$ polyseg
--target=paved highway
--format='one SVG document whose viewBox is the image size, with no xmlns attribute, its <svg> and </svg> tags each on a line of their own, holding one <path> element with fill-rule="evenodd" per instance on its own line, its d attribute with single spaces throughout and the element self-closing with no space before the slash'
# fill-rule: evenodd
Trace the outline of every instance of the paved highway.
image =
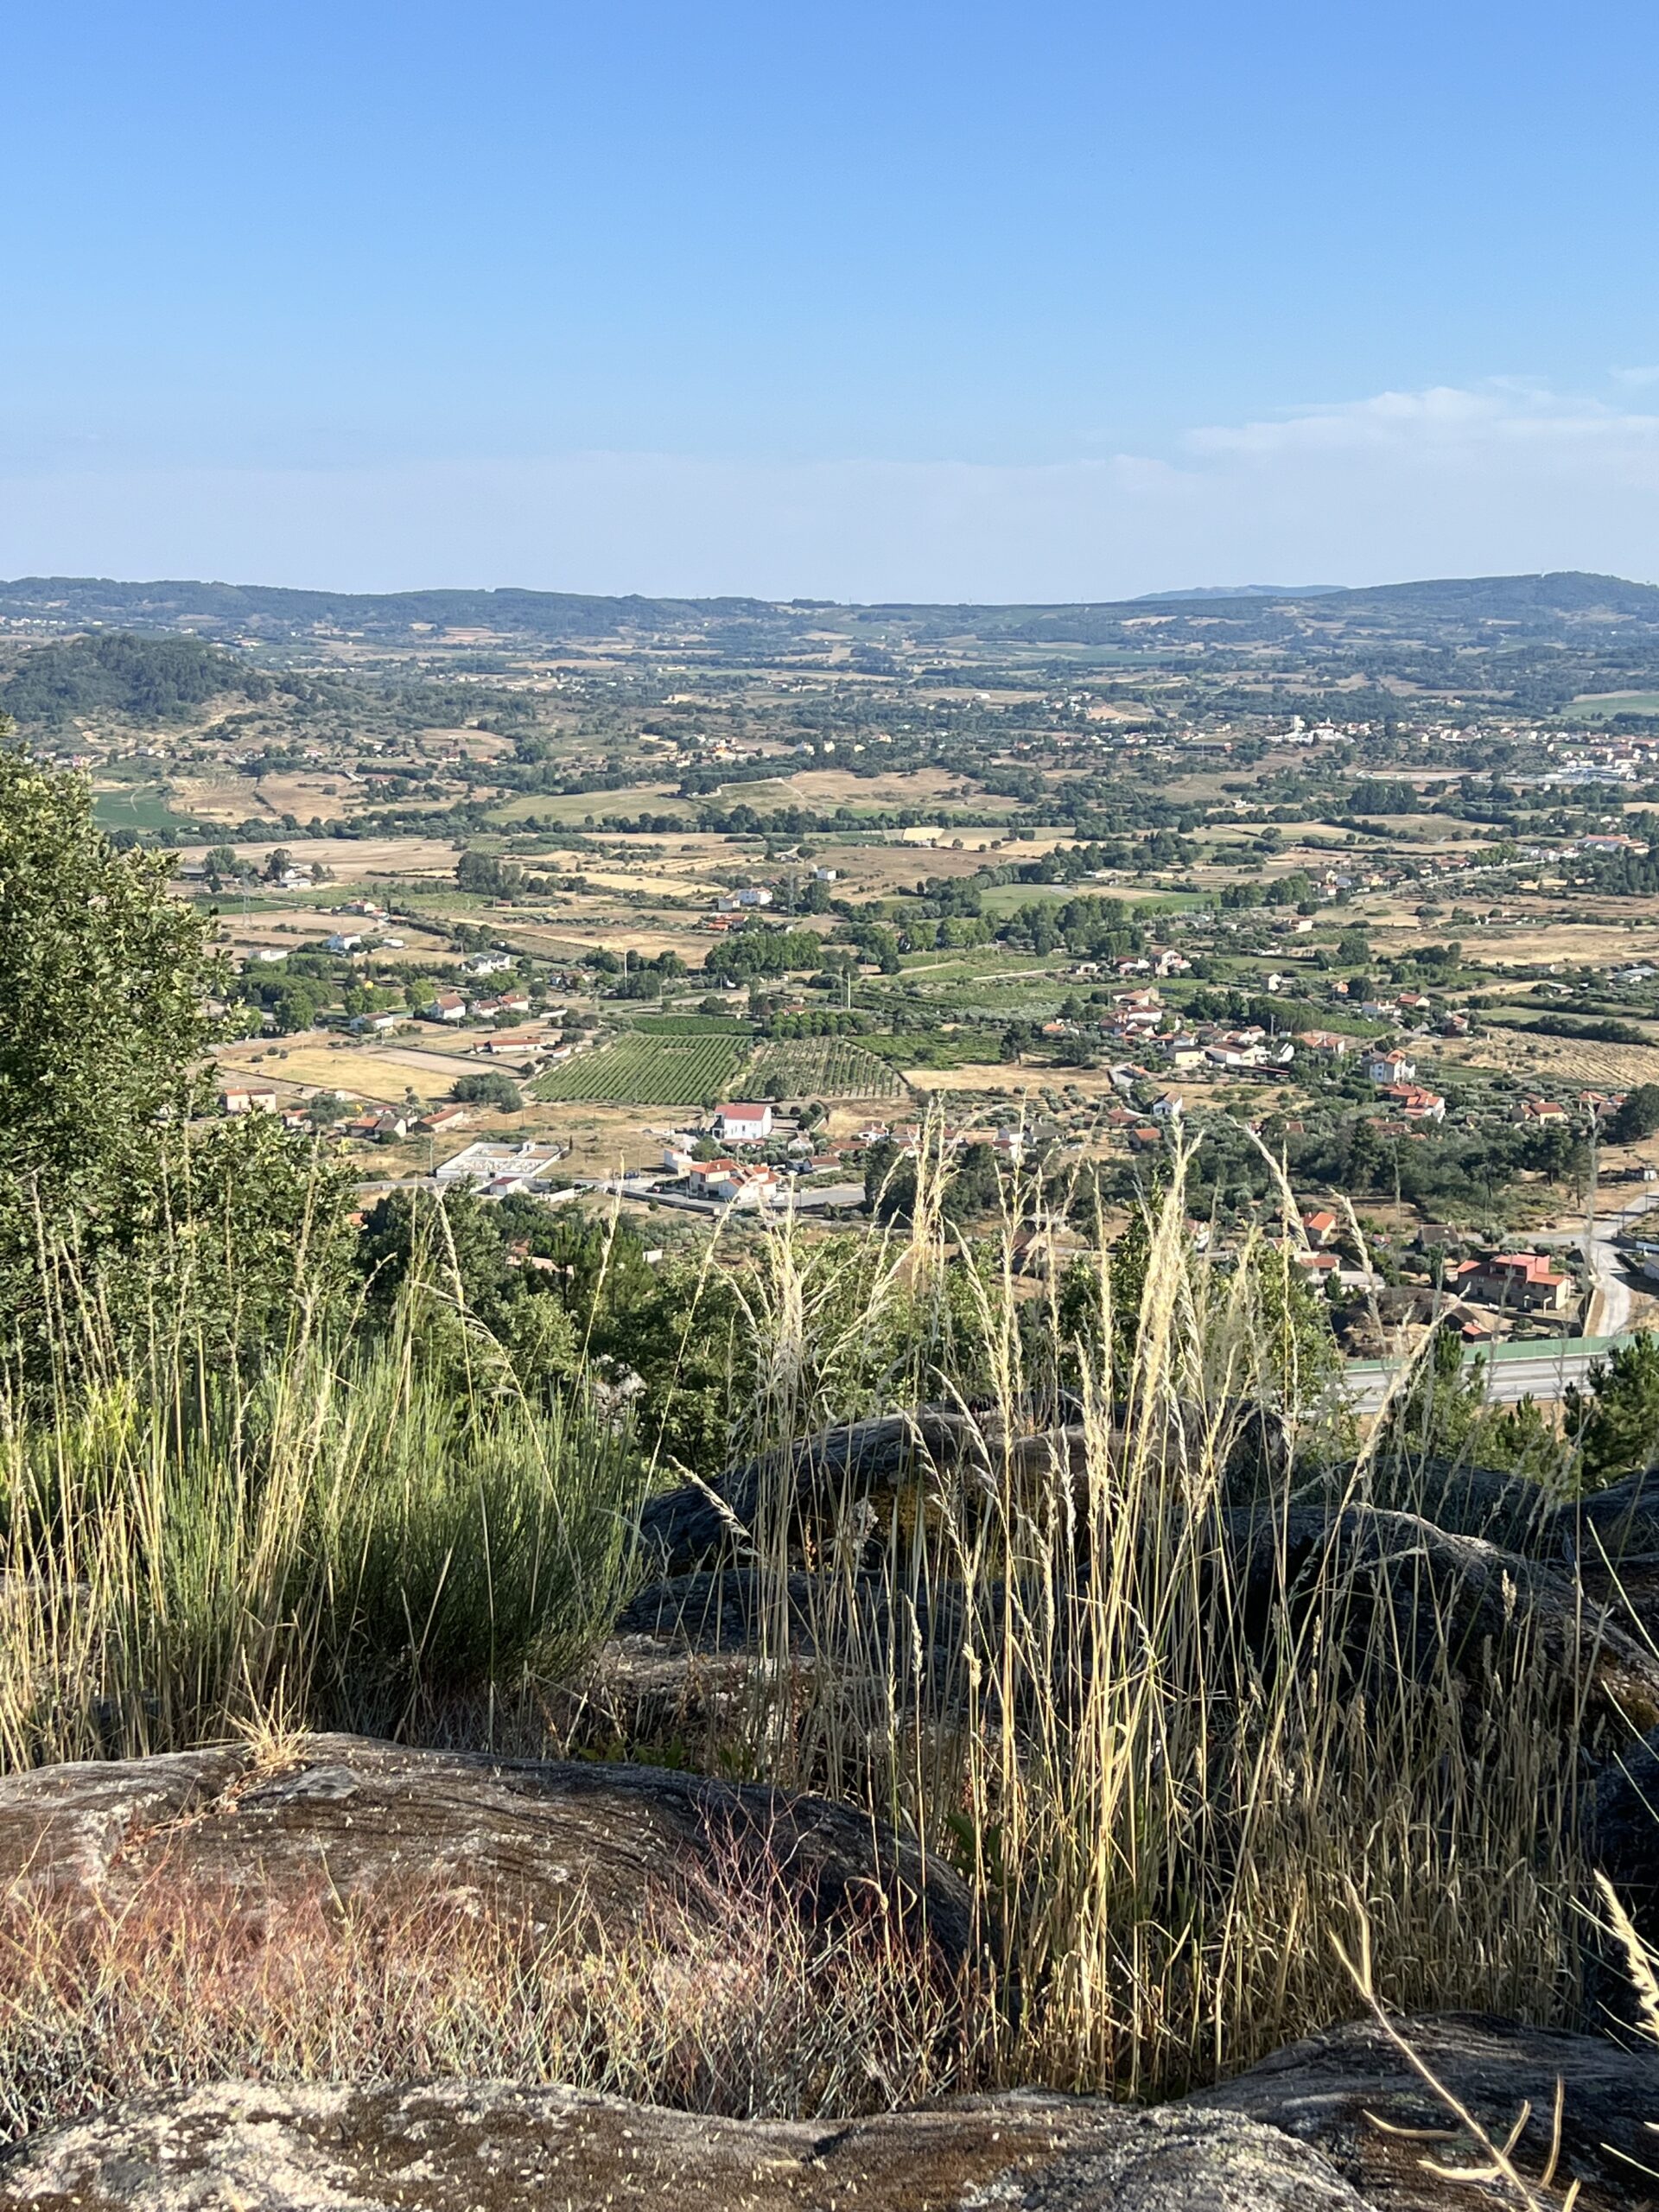
<svg viewBox="0 0 1659 2212">
<path fill-rule="evenodd" d="M 1592 1362 L 1607 1357 L 1611 1338 L 1564 1339 L 1560 1344 L 1484 1360 L 1486 1389 L 1491 1403 L 1507 1405 L 1529 1395 L 1541 1402 L 1559 1401 L 1568 1384 L 1582 1384 Z M 1372 1414 L 1380 1409 L 1388 1389 L 1400 1373 L 1400 1364 L 1352 1361 L 1344 1370 L 1344 1388 L 1356 1411 Z"/>
</svg>

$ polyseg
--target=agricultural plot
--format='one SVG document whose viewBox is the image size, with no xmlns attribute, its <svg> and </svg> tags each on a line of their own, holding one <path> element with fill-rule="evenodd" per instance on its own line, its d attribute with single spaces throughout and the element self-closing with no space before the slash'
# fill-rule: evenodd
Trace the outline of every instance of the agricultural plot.
<svg viewBox="0 0 1659 2212">
<path fill-rule="evenodd" d="M 774 1077 L 782 1079 L 787 1097 L 828 1100 L 897 1097 L 904 1094 L 905 1085 L 893 1069 L 856 1041 L 845 1039 L 800 1039 L 770 1043 L 760 1047 L 753 1075 L 762 1085 Z"/>
<path fill-rule="evenodd" d="M 588 1102 L 673 1106 L 709 1106 L 730 1095 L 750 1062 L 753 1049 L 747 1040 L 727 1035 L 696 1034 L 677 1038 L 633 1033 L 551 1070 L 532 1085 L 533 1096 L 545 1102 Z"/>
<path fill-rule="evenodd" d="M 633 1024 L 635 1033 L 684 1039 L 695 1036 L 745 1037 L 753 1033 L 753 1025 L 728 1015 L 666 1014 L 638 1016 Z"/>
<path fill-rule="evenodd" d="M 105 790 L 96 792 L 93 805 L 97 825 L 108 833 L 124 830 L 150 834 L 161 830 L 188 831 L 192 824 L 173 810 L 165 786 L 143 783 L 116 790 Z"/>
</svg>

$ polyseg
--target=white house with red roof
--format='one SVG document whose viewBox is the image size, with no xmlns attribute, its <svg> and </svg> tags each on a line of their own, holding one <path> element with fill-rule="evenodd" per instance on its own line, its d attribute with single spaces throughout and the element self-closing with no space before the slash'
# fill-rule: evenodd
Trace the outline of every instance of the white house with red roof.
<svg viewBox="0 0 1659 2212">
<path fill-rule="evenodd" d="M 772 1135 L 773 1128 L 772 1107 L 767 1103 L 723 1103 L 715 1109 L 716 1134 L 723 1143 L 754 1143 L 766 1141 Z"/>
</svg>

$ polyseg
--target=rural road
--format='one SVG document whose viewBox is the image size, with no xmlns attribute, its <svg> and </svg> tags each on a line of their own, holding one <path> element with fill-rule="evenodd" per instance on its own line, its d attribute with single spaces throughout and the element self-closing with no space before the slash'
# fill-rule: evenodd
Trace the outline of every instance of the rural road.
<svg viewBox="0 0 1659 2212">
<path fill-rule="evenodd" d="M 1558 1399 L 1570 1382 L 1581 1386 L 1593 1360 L 1606 1358 L 1606 1343 L 1592 1343 L 1592 1350 L 1578 1350 L 1572 1338 L 1554 1350 L 1544 1347 L 1520 1360 L 1490 1360 L 1486 1364 L 1486 1395 L 1494 1405 L 1516 1405 L 1523 1398 L 1537 1398 L 1541 1404 Z M 1356 1414 L 1376 1414 L 1399 1370 L 1394 1362 L 1386 1367 L 1378 1360 L 1351 1360 L 1342 1382 Z"/>
<path fill-rule="evenodd" d="M 1634 1290 L 1624 1274 L 1622 1256 L 1614 1241 L 1619 1231 L 1647 1215 L 1659 1201 L 1659 1193 L 1649 1193 L 1621 1211 L 1605 1217 L 1597 1217 L 1583 1240 L 1582 1249 L 1594 1286 L 1585 1315 L 1586 1334 L 1618 1335 L 1629 1328 L 1634 1304 Z"/>
<path fill-rule="evenodd" d="M 1498 1358 L 1486 1357 L 1486 1393 L 1491 1404 L 1511 1405 L 1529 1395 L 1541 1402 L 1559 1402 L 1567 1384 L 1582 1384 L 1592 1361 L 1606 1357 L 1610 1344 L 1605 1338 L 1567 1339 L 1554 1346 L 1540 1344 L 1535 1351 Z M 1389 1387 L 1399 1371 L 1398 1363 L 1350 1362 L 1344 1371 L 1344 1385 L 1354 1412 L 1373 1414 L 1379 1411 Z M 1465 1360 L 1465 1370 L 1473 1363 L 1476 1353 Z"/>
</svg>

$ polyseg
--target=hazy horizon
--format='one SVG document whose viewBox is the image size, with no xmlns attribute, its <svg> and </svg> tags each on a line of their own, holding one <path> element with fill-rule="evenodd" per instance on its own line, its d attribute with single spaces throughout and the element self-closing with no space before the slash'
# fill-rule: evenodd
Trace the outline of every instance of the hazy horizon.
<svg viewBox="0 0 1659 2212">
<path fill-rule="evenodd" d="M 1379 576 L 1350 585 L 1323 582 L 1299 585 L 1260 584 L 1173 586 L 1106 601 L 1033 600 L 927 601 L 906 594 L 879 601 L 837 600 L 815 594 L 696 593 L 682 590 L 595 592 L 579 585 L 545 588 L 512 581 L 489 585 L 454 579 L 427 580 L 361 588 L 315 581 L 294 582 L 249 575 L 116 575 L 62 571 L 34 571 L 0 579 L 0 590 L 25 583 L 109 584 L 125 589 L 198 585 L 236 590 L 280 590 L 372 599 L 393 599 L 443 594 L 503 592 L 588 598 L 645 598 L 697 603 L 745 599 L 778 607 L 944 606 L 969 604 L 983 607 L 1102 604 L 1130 605 L 1162 601 L 1322 596 L 1352 589 L 1387 589 L 1499 579 L 1499 571 L 1478 576 Z M 1503 572 L 1506 575 L 1532 575 L 1555 573 L 1607 574 L 1595 571 L 1524 570 Z M 1656 588 L 1649 579 L 1614 576 L 1615 581 Z"/>
</svg>

